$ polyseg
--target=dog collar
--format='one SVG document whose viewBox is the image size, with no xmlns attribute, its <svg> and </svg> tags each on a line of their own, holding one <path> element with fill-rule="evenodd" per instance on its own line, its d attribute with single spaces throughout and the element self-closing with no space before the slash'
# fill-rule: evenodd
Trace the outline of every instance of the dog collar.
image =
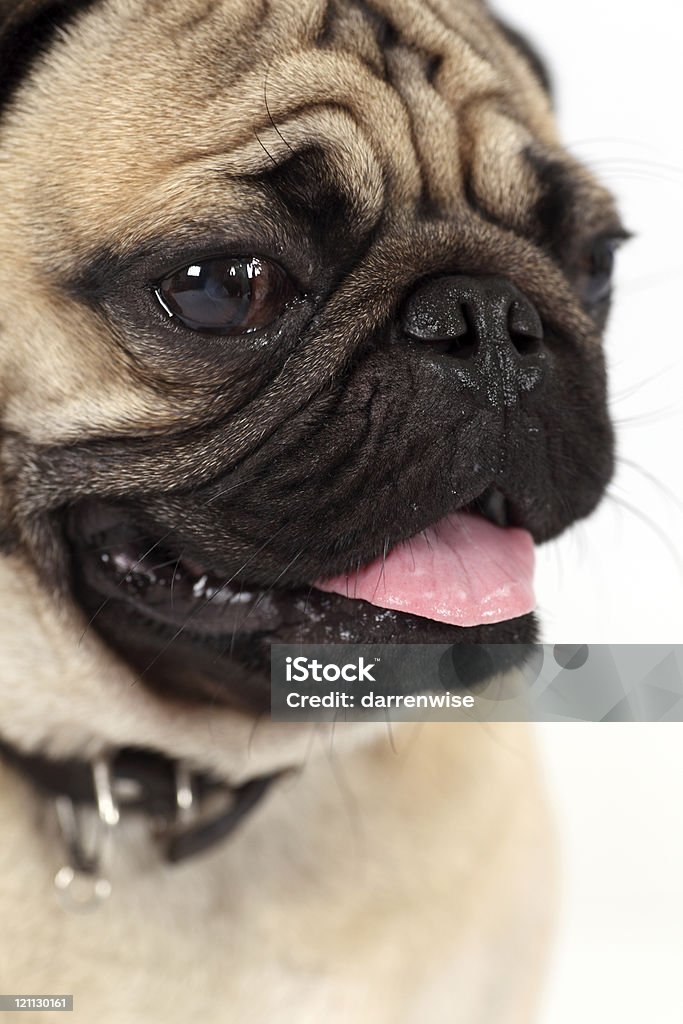
<svg viewBox="0 0 683 1024">
<path fill-rule="evenodd" d="M 160 753 L 140 748 L 121 748 L 88 761 L 75 759 L 55 760 L 38 755 L 22 753 L 0 739 L 0 756 L 34 785 L 41 794 L 53 800 L 56 816 L 68 863 L 57 872 L 55 885 L 68 909 L 84 909 L 109 897 L 111 886 L 102 869 L 106 848 L 123 816 L 136 813 L 146 817 L 165 862 L 178 863 L 203 852 L 228 838 L 263 799 L 272 785 L 284 772 L 257 777 L 238 787 L 233 787 L 207 773 L 194 770 L 185 761 L 171 759 Z"/>
</svg>

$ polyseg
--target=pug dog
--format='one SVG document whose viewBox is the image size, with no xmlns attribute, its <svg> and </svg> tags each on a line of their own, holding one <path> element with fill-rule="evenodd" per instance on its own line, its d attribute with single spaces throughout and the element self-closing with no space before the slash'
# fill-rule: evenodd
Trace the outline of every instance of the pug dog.
<svg viewBox="0 0 683 1024">
<path fill-rule="evenodd" d="M 608 311 L 614 250 L 625 234 L 612 198 L 557 140 L 547 73 L 530 45 L 477 0 L 0 0 L 0 785 L 3 993 L 73 994 L 76 1019 L 103 1024 L 174 1022 L 528 1023 L 534 1019 L 553 914 L 553 842 L 533 741 L 524 726 L 439 723 L 419 726 L 275 724 L 268 716 L 270 644 L 369 642 L 528 645 L 538 637 L 532 588 L 533 545 L 554 537 L 595 508 L 612 473 L 613 453 L 601 335 Z M 39 1020 L 63 1019 L 48 1005 Z"/>
</svg>

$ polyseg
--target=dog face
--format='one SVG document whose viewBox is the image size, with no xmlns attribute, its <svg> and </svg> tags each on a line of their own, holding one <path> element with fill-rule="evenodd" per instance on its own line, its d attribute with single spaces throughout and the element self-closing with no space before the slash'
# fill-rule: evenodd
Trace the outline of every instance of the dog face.
<svg viewBox="0 0 683 1024">
<path fill-rule="evenodd" d="M 0 371 L 2 382 L 2 512 L 5 543 L 69 620 L 73 646 L 89 619 L 98 658 L 178 699 L 205 699 L 252 712 L 265 707 L 271 642 L 526 642 L 535 639 L 535 621 L 514 574 L 528 574 L 528 544 L 549 539 L 594 509 L 612 472 L 612 446 L 600 336 L 607 313 L 612 252 L 623 231 L 609 195 L 559 146 L 544 74 L 533 53 L 477 0 L 439 2 L 282 0 L 263 7 L 235 0 L 94 0 L 67 5 L 33 2 L 5 6 L 0 182 Z M 443 575 L 458 560 L 468 581 L 446 609 L 439 591 L 430 606 L 407 582 L 406 557 L 416 571 Z M 392 593 L 372 585 L 365 568 L 382 559 Z M 33 654 L 15 660 L 30 675 Z"/>
</svg>

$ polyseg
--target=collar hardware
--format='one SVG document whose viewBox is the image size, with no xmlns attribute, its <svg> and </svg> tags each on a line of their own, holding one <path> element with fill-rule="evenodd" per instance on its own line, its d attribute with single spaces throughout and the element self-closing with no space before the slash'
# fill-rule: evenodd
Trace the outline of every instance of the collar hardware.
<svg viewBox="0 0 683 1024">
<path fill-rule="evenodd" d="M 263 799 L 274 782 L 286 773 L 281 772 L 255 778 L 238 787 L 193 768 L 183 759 L 173 759 L 154 751 L 141 748 L 113 749 L 90 760 L 54 760 L 38 755 L 22 753 L 0 739 L 0 756 L 53 802 L 66 863 L 55 875 L 55 885 L 62 903 L 68 910 L 85 911 L 99 905 L 111 895 L 111 884 L 107 875 L 107 863 L 114 836 L 124 818 L 133 813 L 144 815 L 165 862 L 175 864 L 198 855 L 229 838 Z"/>
<path fill-rule="evenodd" d="M 111 896 L 111 884 L 103 869 L 103 864 L 109 849 L 113 826 L 103 821 L 101 813 L 93 814 L 90 809 L 76 806 L 68 795 L 60 795 L 55 798 L 54 803 L 58 827 L 67 861 L 56 873 L 54 883 L 59 900 L 65 910 L 81 913 L 93 910 Z"/>
</svg>

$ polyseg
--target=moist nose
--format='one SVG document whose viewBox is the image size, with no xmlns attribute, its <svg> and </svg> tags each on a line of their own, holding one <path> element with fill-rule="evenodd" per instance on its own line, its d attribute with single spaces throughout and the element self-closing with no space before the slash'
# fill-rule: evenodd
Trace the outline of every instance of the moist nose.
<svg viewBox="0 0 683 1024">
<path fill-rule="evenodd" d="M 514 401 L 520 390 L 529 390 L 540 382 L 542 377 L 541 366 L 546 350 L 543 323 L 533 303 L 508 279 L 496 276 L 451 275 L 420 283 L 409 296 L 402 311 L 400 325 L 403 337 L 433 353 L 448 356 L 458 363 L 460 376 L 484 385 L 489 392 L 495 393 L 497 381 L 505 385 L 506 399 Z"/>
</svg>

